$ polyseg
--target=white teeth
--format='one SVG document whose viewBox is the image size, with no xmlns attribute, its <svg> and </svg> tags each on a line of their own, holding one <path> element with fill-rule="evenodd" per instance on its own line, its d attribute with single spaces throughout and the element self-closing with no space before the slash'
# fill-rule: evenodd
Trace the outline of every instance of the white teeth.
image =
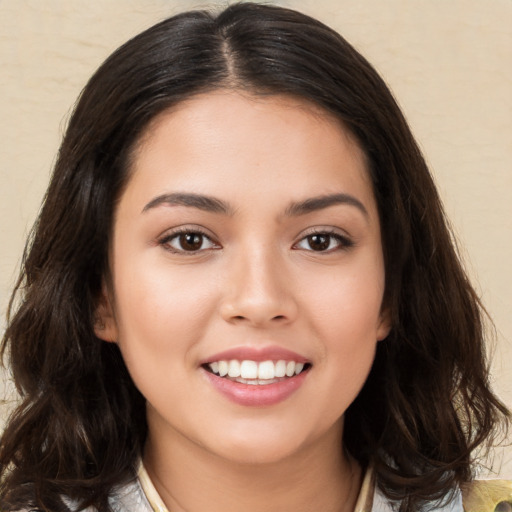
<svg viewBox="0 0 512 512">
<path fill-rule="evenodd" d="M 258 376 L 258 362 L 247 360 L 243 360 L 240 366 L 240 374 L 243 379 L 256 379 Z"/>
<path fill-rule="evenodd" d="M 275 362 L 271 360 L 260 362 L 249 360 L 232 360 L 228 361 L 224 360 L 220 360 L 208 364 L 211 371 L 221 377 L 229 377 L 234 379 L 238 382 L 249 384 L 266 384 L 278 382 L 277 378 L 292 377 L 301 373 L 304 368 L 304 363 L 292 361 L 279 360 Z"/>
<path fill-rule="evenodd" d="M 228 376 L 233 378 L 240 377 L 240 362 L 237 360 L 231 360 L 229 363 Z"/>
<path fill-rule="evenodd" d="M 267 380 L 270 379 L 274 379 L 275 375 L 275 369 L 273 361 L 263 361 L 265 362 L 260 362 L 258 366 L 258 378 Z"/>
<path fill-rule="evenodd" d="M 293 376 L 295 373 L 295 362 L 293 361 L 288 361 L 286 365 L 286 376 L 289 377 Z"/>
<path fill-rule="evenodd" d="M 229 366 L 227 361 L 222 360 L 218 362 L 219 368 L 219 375 L 222 377 L 226 376 L 228 373 Z"/>
<path fill-rule="evenodd" d="M 282 360 L 278 360 L 275 366 L 275 377 L 284 377 L 286 374 L 286 361 Z"/>
</svg>

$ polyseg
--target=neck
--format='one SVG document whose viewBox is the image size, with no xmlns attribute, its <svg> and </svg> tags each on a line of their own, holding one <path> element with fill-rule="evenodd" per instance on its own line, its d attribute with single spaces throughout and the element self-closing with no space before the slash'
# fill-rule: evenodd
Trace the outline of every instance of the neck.
<svg viewBox="0 0 512 512">
<path fill-rule="evenodd" d="M 354 509 L 361 483 L 361 470 L 356 462 L 344 454 L 339 442 L 339 434 L 328 433 L 320 440 L 285 459 L 269 463 L 240 462 L 222 458 L 193 443 L 186 441 L 178 435 L 163 439 L 158 436 L 150 436 L 147 443 L 144 458 L 145 467 L 156 488 L 170 512 L 238 512 L 242 510 L 246 512 L 281 512 L 288 509 L 297 512 L 309 512 L 314 509 L 326 512 L 350 512 Z"/>
</svg>

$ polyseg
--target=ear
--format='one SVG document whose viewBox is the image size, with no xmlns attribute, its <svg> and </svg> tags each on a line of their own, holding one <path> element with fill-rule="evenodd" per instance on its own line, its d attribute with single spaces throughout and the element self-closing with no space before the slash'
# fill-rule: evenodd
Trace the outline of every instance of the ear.
<svg viewBox="0 0 512 512">
<path fill-rule="evenodd" d="M 381 341 L 385 339 L 389 334 L 391 330 L 392 326 L 391 315 L 390 309 L 384 306 L 380 314 L 379 322 L 377 326 L 377 341 Z"/>
<path fill-rule="evenodd" d="M 107 342 L 117 342 L 118 336 L 118 328 L 114 313 L 113 302 L 105 284 L 103 285 L 101 295 L 98 300 L 94 317 L 94 331 L 96 336 L 100 339 Z"/>
</svg>

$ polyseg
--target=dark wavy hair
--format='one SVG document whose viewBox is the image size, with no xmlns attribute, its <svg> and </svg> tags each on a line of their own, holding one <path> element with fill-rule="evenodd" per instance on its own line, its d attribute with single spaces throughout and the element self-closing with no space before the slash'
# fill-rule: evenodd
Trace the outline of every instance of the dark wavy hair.
<svg viewBox="0 0 512 512">
<path fill-rule="evenodd" d="M 484 344 L 483 309 L 459 261 L 432 177 L 394 98 L 373 67 L 336 32 L 310 17 L 288 9 L 242 2 L 215 14 L 204 11 L 187 12 L 160 22 L 123 45 L 97 70 L 80 95 L 63 141 L 44 203 L 25 250 L 21 273 L 9 308 L 7 328 L 2 343 L 2 356 L 6 356 L 22 401 L 9 420 L 0 442 L 0 509 L 34 508 L 54 512 L 70 510 L 61 497 L 65 495 L 82 507 L 93 505 L 101 512 L 110 510 L 107 500 L 114 487 L 132 479 L 147 436 L 144 399 L 133 384 L 116 344 L 102 342 L 94 334 L 95 312 L 104 277 L 108 275 L 108 249 L 115 205 L 127 181 L 134 148 L 156 115 L 191 96 L 221 88 L 245 90 L 258 95 L 286 94 L 312 102 L 342 121 L 358 141 L 366 155 L 381 222 L 386 274 L 384 302 L 392 317 L 392 332 L 378 347 L 375 362 L 365 386 L 347 412 L 343 445 L 363 467 L 374 466 L 378 485 L 390 499 L 403 500 L 400 511 L 414 511 L 426 500 L 444 498 L 456 485 L 471 479 L 472 450 L 494 441 L 499 423 L 505 424 L 510 413 L 490 390 Z"/>
</svg>

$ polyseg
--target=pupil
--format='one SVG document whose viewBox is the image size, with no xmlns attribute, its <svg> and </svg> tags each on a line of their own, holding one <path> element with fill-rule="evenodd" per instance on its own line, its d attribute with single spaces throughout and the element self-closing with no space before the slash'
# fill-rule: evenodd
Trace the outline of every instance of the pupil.
<svg viewBox="0 0 512 512">
<path fill-rule="evenodd" d="M 316 234 L 308 237 L 308 241 L 311 248 L 316 251 L 321 251 L 326 250 L 329 246 L 330 239 L 329 235 L 322 235 Z"/>
<path fill-rule="evenodd" d="M 186 233 L 181 235 L 180 236 L 180 243 L 183 249 L 191 251 L 200 249 L 202 242 L 202 235 L 195 233 Z"/>
</svg>

